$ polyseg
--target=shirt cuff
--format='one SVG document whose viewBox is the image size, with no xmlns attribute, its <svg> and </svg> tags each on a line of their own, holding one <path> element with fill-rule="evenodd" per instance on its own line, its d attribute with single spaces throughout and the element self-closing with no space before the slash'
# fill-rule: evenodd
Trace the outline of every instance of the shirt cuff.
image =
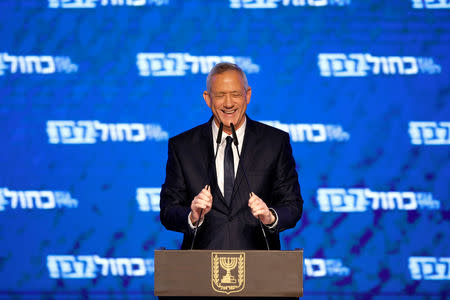
<svg viewBox="0 0 450 300">
<path fill-rule="evenodd" d="M 195 225 L 192 224 L 190 217 L 191 215 L 191 211 L 188 216 L 188 223 L 190 227 L 190 228 L 194 230 L 195 229 Z M 204 220 L 204 219 L 203 217 L 200 221 L 199 226 L 198 224 L 199 228 L 202 224 Z"/>
<path fill-rule="evenodd" d="M 269 229 L 273 229 L 277 226 L 278 222 L 278 216 L 276 212 L 273 208 L 269 208 L 270 211 L 274 214 L 275 218 L 275 222 L 269 226 L 270 225 L 264 225 Z"/>
</svg>

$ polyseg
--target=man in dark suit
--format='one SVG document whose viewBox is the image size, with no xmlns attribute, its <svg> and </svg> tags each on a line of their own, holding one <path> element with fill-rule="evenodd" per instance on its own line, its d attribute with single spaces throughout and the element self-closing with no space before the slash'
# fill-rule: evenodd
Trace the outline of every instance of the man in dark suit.
<svg viewBox="0 0 450 300">
<path fill-rule="evenodd" d="M 251 89 L 248 85 L 246 75 L 237 65 L 229 63 L 220 63 L 213 68 L 207 77 L 207 90 L 203 94 L 206 104 L 211 108 L 213 116 L 208 122 L 171 138 L 169 144 L 166 178 L 161 190 L 160 215 L 162 224 L 168 229 L 184 233 L 182 249 L 190 249 L 196 225 L 198 228 L 194 249 L 267 249 L 266 242 L 262 230 L 266 233 L 270 250 L 280 249 L 279 232 L 295 226 L 302 214 L 303 203 L 288 133 L 252 120 L 245 113 L 251 97 Z M 233 147 L 231 124 L 235 125 L 240 157 L 235 146 Z M 215 144 L 221 123 L 223 124 L 223 135 L 219 145 Z M 217 146 L 217 160 L 213 161 Z"/>
</svg>

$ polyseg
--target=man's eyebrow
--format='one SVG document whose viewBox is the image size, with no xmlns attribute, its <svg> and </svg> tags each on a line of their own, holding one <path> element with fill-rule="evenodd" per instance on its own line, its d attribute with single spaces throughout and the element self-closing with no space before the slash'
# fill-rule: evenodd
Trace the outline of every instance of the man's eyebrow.
<svg viewBox="0 0 450 300">
<path fill-rule="evenodd" d="M 239 93 L 242 91 L 238 90 L 234 90 L 230 91 L 226 91 L 214 92 L 212 92 L 216 94 L 220 94 L 223 93 L 221 94 L 226 93 Z"/>
</svg>

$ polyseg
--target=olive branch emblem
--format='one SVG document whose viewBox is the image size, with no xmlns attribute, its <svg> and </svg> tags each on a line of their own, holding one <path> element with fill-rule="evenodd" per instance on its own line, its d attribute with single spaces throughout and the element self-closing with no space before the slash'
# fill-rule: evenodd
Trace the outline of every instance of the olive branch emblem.
<svg viewBox="0 0 450 300">
<path fill-rule="evenodd" d="M 211 274 L 212 288 L 217 292 L 229 294 L 233 292 L 238 292 L 243 290 L 245 286 L 245 253 L 239 252 L 228 253 L 218 252 L 212 252 L 212 270 Z M 223 271 L 222 276 L 220 271 L 222 268 Z"/>
</svg>

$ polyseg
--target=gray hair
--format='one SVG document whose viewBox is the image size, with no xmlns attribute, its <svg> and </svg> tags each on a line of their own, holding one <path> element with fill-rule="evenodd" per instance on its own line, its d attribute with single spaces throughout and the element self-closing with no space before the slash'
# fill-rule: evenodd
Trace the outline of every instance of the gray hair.
<svg viewBox="0 0 450 300">
<path fill-rule="evenodd" d="M 206 81 L 207 89 L 208 93 L 210 92 L 211 88 L 211 81 L 214 76 L 218 74 L 221 74 L 227 71 L 234 71 L 238 72 L 241 76 L 244 82 L 244 87 L 246 91 L 248 88 L 248 83 L 246 75 L 242 69 L 236 64 L 227 62 L 222 62 L 217 64 L 211 69 L 211 70 L 208 75 Z"/>
</svg>

